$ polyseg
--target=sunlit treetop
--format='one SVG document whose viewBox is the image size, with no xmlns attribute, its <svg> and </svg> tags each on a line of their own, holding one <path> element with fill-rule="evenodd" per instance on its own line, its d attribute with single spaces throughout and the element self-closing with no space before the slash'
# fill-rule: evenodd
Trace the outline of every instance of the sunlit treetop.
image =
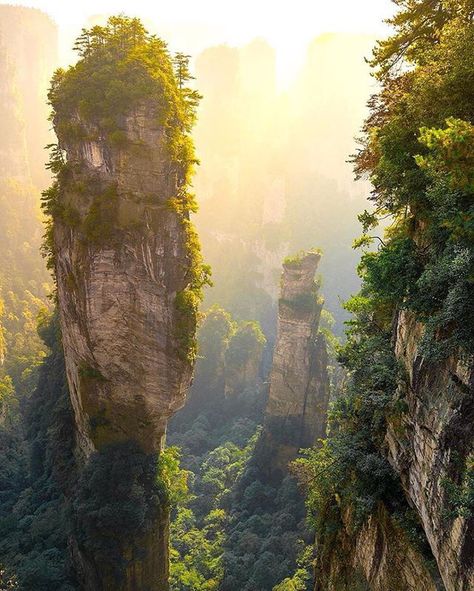
<svg viewBox="0 0 474 591">
<path fill-rule="evenodd" d="M 79 55 L 78 63 L 66 70 L 60 69 L 54 75 L 48 97 L 53 108 L 53 118 L 65 120 L 78 115 L 97 124 L 106 130 L 112 130 L 120 124 L 120 119 L 144 100 L 152 99 L 158 102 L 160 121 L 166 128 L 178 128 L 183 132 L 189 132 L 195 120 L 196 108 L 200 97 L 197 92 L 187 88 L 186 84 L 191 78 L 188 66 L 189 57 L 179 53 L 174 59 L 170 54 L 165 42 L 156 36 L 148 33 L 139 19 L 122 16 L 110 17 L 106 25 L 83 30 L 73 47 Z"/>
<path fill-rule="evenodd" d="M 200 95 L 186 85 L 192 78 L 189 69 L 189 56 L 182 54 L 171 56 L 164 41 L 146 31 L 139 19 L 118 16 L 109 18 L 105 26 L 97 26 L 83 30 L 73 47 L 79 56 L 77 63 L 66 70 L 60 69 L 54 74 L 48 96 L 52 111 L 51 118 L 60 142 L 52 145 L 48 167 L 57 178 L 52 187 L 43 193 L 43 211 L 54 219 L 69 223 L 61 212 L 61 183 L 70 171 L 65 152 L 69 143 L 96 136 L 114 146 L 126 146 L 130 140 L 125 131 L 125 118 L 145 105 L 148 117 L 156 117 L 156 123 L 163 128 L 167 153 L 172 165 L 169 172 L 176 175 L 177 189 L 175 196 L 167 200 L 167 205 L 178 213 L 185 228 L 187 247 L 191 261 L 190 288 L 178 295 L 193 300 L 192 306 L 197 309 L 197 302 L 201 297 L 201 287 L 208 282 L 209 268 L 203 264 L 197 235 L 189 219 L 189 212 L 197 210 L 194 196 L 189 189 L 196 159 L 191 130 L 196 118 L 196 110 Z M 54 241 L 50 222 L 46 235 L 43 250 L 50 268 L 54 268 Z M 82 229 L 89 240 L 96 240 L 105 236 L 106 223 L 98 224 L 96 218 L 92 215 L 91 234 L 86 227 Z M 102 193 L 105 206 L 109 207 L 116 189 L 112 186 Z M 102 217 L 109 219 L 110 215 L 108 211 Z M 190 308 L 188 303 L 182 308 Z"/>
<path fill-rule="evenodd" d="M 474 21 L 474 0 L 392 0 L 400 8 L 395 16 L 387 21 L 395 30 L 395 34 L 384 41 L 379 41 L 373 53 L 372 65 L 376 70 L 377 77 L 381 79 L 395 75 L 403 64 L 423 65 L 433 45 L 439 42 L 444 26 L 458 22 L 461 26 Z"/>
</svg>

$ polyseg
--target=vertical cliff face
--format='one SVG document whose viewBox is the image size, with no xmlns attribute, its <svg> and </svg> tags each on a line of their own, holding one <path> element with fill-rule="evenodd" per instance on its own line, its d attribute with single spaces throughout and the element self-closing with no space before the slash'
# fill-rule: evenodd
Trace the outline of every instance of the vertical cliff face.
<svg viewBox="0 0 474 591">
<path fill-rule="evenodd" d="M 409 313 L 403 311 L 399 314 L 396 329 L 396 354 L 406 369 L 409 381 L 403 392 L 408 407 L 400 421 L 389 423 L 386 439 L 389 459 L 399 475 L 407 498 L 418 514 L 447 591 L 462 591 L 474 588 L 474 516 L 467 514 L 453 515 L 452 506 L 453 499 L 449 484 L 460 487 L 474 455 L 474 440 L 472 430 L 474 415 L 474 375 L 472 362 L 463 362 L 460 357 L 453 356 L 438 364 L 428 364 L 419 351 L 420 342 L 423 334 L 423 326 Z"/>
<path fill-rule="evenodd" d="M 325 435 L 327 406 L 329 397 L 329 384 L 327 370 L 327 355 L 325 339 L 318 331 L 322 304 L 318 299 L 315 275 L 321 257 L 319 253 L 311 251 L 284 262 L 281 282 L 281 296 L 279 302 L 278 331 L 270 379 L 269 397 L 265 413 L 265 423 L 261 441 L 257 450 L 263 472 L 275 477 L 285 473 L 289 462 L 296 457 L 298 449 L 310 447 Z"/>
<path fill-rule="evenodd" d="M 148 453 L 160 449 L 168 418 L 183 404 L 190 380 L 192 367 L 181 344 L 181 313 L 177 305 L 177 295 L 186 289 L 189 283 L 190 261 L 185 230 L 180 215 L 169 206 L 169 200 L 176 196 L 179 182 L 167 154 L 164 129 L 159 125 L 157 105 L 151 101 L 134 108 L 123 120 L 124 145 L 117 147 L 106 140 L 99 126 L 77 117 L 73 120 L 91 139 L 69 139 L 61 133 L 61 118 L 54 120 L 61 147 L 65 151 L 71 171 L 62 183 L 60 203 L 65 209 L 74 208 L 75 221 L 73 225 L 63 219 L 55 220 L 54 235 L 59 305 L 68 379 L 76 416 L 81 448 L 86 454 L 107 444 L 133 439 Z"/>
<path fill-rule="evenodd" d="M 354 526 L 350 508 L 341 509 L 340 526 L 336 533 L 320 532 L 316 570 L 316 591 L 353 590 L 353 581 L 357 579 L 361 590 L 376 591 L 420 589 L 447 591 L 467 591 L 474 587 L 473 541 L 474 519 L 469 509 L 474 447 L 472 423 L 474 417 L 472 361 L 461 355 L 454 354 L 442 361 L 429 363 L 421 350 L 424 327 L 410 311 L 400 311 L 397 315 L 393 333 L 393 347 L 406 379 L 402 379 L 396 397 L 404 402 L 402 413 L 390 413 L 380 451 L 389 461 L 400 484 L 400 500 L 394 499 L 387 505 L 381 502 L 362 525 Z M 400 518 L 400 502 L 412 510 L 412 526 Z M 417 531 L 415 537 L 406 534 Z"/>
<path fill-rule="evenodd" d="M 183 404 L 190 382 L 194 358 L 197 307 L 207 272 L 201 264 L 197 239 L 189 220 L 191 198 L 186 189 L 194 153 L 188 134 L 193 118 L 190 94 L 185 96 L 182 77 L 178 82 L 163 41 L 147 34 L 137 19 L 111 18 L 106 27 L 96 27 L 79 38 L 81 60 L 66 72 L 58 71 L 49 91 L 58 143 L 50 163 L 58 179 L 45 196 L 46 209 L 53 216 L 46 243 L 55 272 L 67 378 L 74 413 L 77 438 L 78 483 L 73 500 L 75 532 L 70 544 L 81 585 L 86 590 L 166 590 L 168 586 L 168 538 L 170 486 L 174 485 L 161 459 L 168 418 Z"/>
<path fill-rule="evenodd" d="M 423 557 L 402 528 L 393 520 L 385 507 L 381 504 L 360 529 L 355 531 L 348 510 L 342 517 L 342 527 L 332 534 L 332 540 L 323 548 L 318 548 L 316 571 L 315 591 L 437 591 L 441 588 L 434 579 Z"/>
</svg>

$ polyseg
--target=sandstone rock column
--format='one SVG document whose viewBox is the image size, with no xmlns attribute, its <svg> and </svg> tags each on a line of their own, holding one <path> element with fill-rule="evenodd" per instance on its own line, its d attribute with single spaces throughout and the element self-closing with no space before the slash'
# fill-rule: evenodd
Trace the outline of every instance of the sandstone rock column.
<svg viewBox="0 0 474 591">
<path fill-rule="evenodd" d="M 327 407 L 329 398 L 329 383 L 327 371 L 327 355 L 325 339 L 318 331 L 322 305 L 315 280 L 315 275 L 321 256 L 318 252 L 311 251 L 285 261 L 281 281 L 281 296 L 279 301 L 278 332 L 270 378 L 269 396 L 265 413 L 264 431 L 255 455 L 263 473 L 272 479 L 282 477 L 286 472 L 288 463 L 295 458 L 299 449 L 309 447 L 325 436 Z"/>
<path fill-rule="evenodd" d="M 75 415 L 79 482 L 73 503 L 76 528 L 71 545 L 81 587 L 91 591 L 167 591 L 169 486 L 157 467 L 169 417 L 184 404 L 193 368 L 197 306 L 207 271 L 201 263 L 198 241 L 189 219 L 192 198 L 186 190 L 194 155 L 189 134 L 196 97 L 176 77 L 164 42 L 146 32 L 138 20 L 115 16 L 104 26 L 85 31 L 78 41 L 81 58 L 76 66 L 55 75 L 50 94 L 58 146 L 51 160 L 58 179 L 46 196 L 47 210 L 53 216 L 48 240 L 57 283 L 57 293 L 68 384 Z"/>
<path fill-rule="evenodd" d="M 70 172 L 62 183 L 61 203 L 63 210 L 72 209 L 77 219 L 73 225 L 59 218 L 54 221 L 54 236 L 59 307 L 68 378 L 82 450 L 88 453 L 107 444 L 132 439 L 137 440 L 146 452 L 159 450 L 168 418 L 183 405 L 190 381 L 192 366 L 182 345 L 180 331 L 186 331 L 176 297 L 187 288 L 189 282 L 190 260 L 185 229 L 180 215 L 168 203 L 178 192 L 177 177 L 167 156 L 164 131 L 158 123 L 157 104 L 147 102 L 134 107 L 124 119 L 122 130 L 128 141 L 123 147 L 112 145 L 98 125 L 76 118 L 75 123 L 84 128 L 91 139 L 71 140 L 61 133 L 60 119 L 55 121 L 61 146 L 66 152 Z"/>
</svg>

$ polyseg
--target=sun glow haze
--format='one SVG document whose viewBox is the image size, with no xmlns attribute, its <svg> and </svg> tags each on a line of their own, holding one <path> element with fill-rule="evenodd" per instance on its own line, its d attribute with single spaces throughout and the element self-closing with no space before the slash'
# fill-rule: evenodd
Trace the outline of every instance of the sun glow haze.
<svg viewBox="0 0 474 591">
<path fill-rule="evenodd" d="M 294 0 L 290 3 L 267 0 L 241 0 L 237 1 L 201 0 L 179 0 L 171 2 L 152 2 L 148 0 L 85 0 L 77 3 L 65 2 L 61 0 L 31 0 L 27 2 L 12 0 L 10 4 L 27 4 L 47 12 L 59 24 L 61 61 L 64 65 L 74 60 L 70 50 L 71 40 L 98 15 L 102 18 L 120 12 L 143 19 L 150 31 L 155 32 L 169 42 L 171 49 L 179 48 L 195 55 L 207 47 L 220 44 L 242 45 L 256 38 L 264 38 L 275 48 L 277 57 L 277 73 L 280 86 L 284 86 L 294 78 L 311 40 L 324 32 L 345 32 L 379 34 L 383 28 L 382 21 L 392 13 L 392 3 L 388 0 L 334 0 L 330 2 L 319 0 Z"/>
</svg>

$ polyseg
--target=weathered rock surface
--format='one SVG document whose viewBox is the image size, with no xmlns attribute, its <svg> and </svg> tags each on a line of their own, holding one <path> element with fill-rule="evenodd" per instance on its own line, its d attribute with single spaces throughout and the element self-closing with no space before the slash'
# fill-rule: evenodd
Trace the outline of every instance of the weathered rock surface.
<svg viewBox="0 0 474 591">
<path fill-rule="evenodd" d="M 285 474 L 289 462 L 295 458 L 299 449 L 309 447 L 325 436 L 327 407 L 329 398 L 329 383 L 327 371 L 327 355 L 325 339 L 318 331 L 322 304 L 317 295 L 317 288 L 314 277 L 320 260 L 320 253 L 308 252 L 299 258 L 284 264 L 281 282 L 281 295 L 279 303 L 278 332 L 270 378 L 269 396 L 265 413 L 264 429 L 256 454 L 263 472 L 272 478 Z"/>
<path fill-rule="evenodd" d="M 183 405 L 190 384 L 192 363 L 182 342 L 195 328 L 177 304 L 177 295 L 189 286 L 191 255 L 186 232 L 187 216 L 169 204 L 178 195 L 180 181 L 179 174 L 168 153 L 166 135 L 159 123 L 158 105 L 150 101 L 138 105 L 122 122 L 119 142 L 115 142 L 96 124 L 73 116 L 73 125 L 82 132 L 71 135 L 62 131 L 69 128 L 56 115 L 55 122 L 60 147 L 67 154 L 67 168 L 61 177 L 59 200 L 60 214 L 54 218 L 54 246 L 59 308 L 68 383 L 76 420 L 79 465 L 86 464 L 91 453 L 122 442 L 136 442 L 145 454 L 156 454 L 161 449 L 168 418 Z M 168 508 L 159 508 L 152 529 L 139 539 L 131 539 L 123 549 L 123 557 L 127 563 L 125 578 L 120 584 L 73 540 L 73 553 L 83 589 L 111 591 L 166 590 L 168 569 Z"/>
<path fill-rule="evenodd" d="M 168 204 L 177 193 L 177 178 L 167 157 L 164 134 L 153 106 L 148 104 L 139 108 L 125 120 L 123 129 L 129 142 L 125 147 L 114 146 L 101 134 L 101 130 L 88 124 L 86 128 L 89 136 L 98 139 L 85 141 L 71 141 L 59 134 L 60 145 L 66 152 L 71 173 L 63 189 L 63 207 L 74 208 L 80 220 L 75 226 L 56 220 L 54 233 L 59 304 L 68 378 L 82 449 L 87 453 L 108 443 L 131 439 L 136 440 L 147 453 L 158 450 L 166 428 L 166 421 L 184 402 L 191 375 L 191 363 L 180 353 L 179 316 L 175 302 L 177 293 L 186 288 L 189 263 L 185 235 L 180 217 Z M 88 237 L 82 228 L 89 221 L 97 224 L 98 233 Z M 103 214 L 94 209 L 102 195 L 109 201 Z"/>
<path fill-rule="evenodd" d="M 325 548 L 318 549 L 316 572 L 315 591 L 436 591 L 440 589 L 427 566 L 426 560 L 412 544 L 403 529 L 394 522 L 384 506 L 380 504 L 377 510 L 357 533 L 351 526 L 351 518 L 347 512 L 342 518 L 343 523 L 341 529 L 334 534 L 332 541 L 326 540 Z"/>
<path fill-rule="evenodd" d="M 408 375 L 408 386 L 404 392 L 408 408 L 399 424 L 390 423 L 386 438 L 389 459 L 398 473 L 410 504 L 416 509 L 445 585 L 446 591 L 465 591 L 474 589 L 474 517 L 449 517 L 450 505 L 445 483 L 447 479 L 455 479 L 459 485 L 459 476 L 466 459 L 474 454 L 474 373 L 472 364 L 465 364 L 455 357 L 436 365 L 428 365 L 418 351 L 423 328 L 410 313 L 403 311 L 399 315 L 396 330 L 396 354 L 406 368 Z"/>
<path fill-rule="evenodd" d="M 472 428 L 474 416 L 474 375 L 472 363 L 454 356 L 437 364 L 428 364 L 419 349 L 423 334 L 423 327 L 410 312 L 400 311 L 394 329 L 394 345 L 396 355 L 406 369 L 407 381 L 400 389 L 399 396 L 408 405 L 403 413 L 389 419 L 383 450 L 399 477 L 407 502 L 416 512 L 428 549 L 422 556 L 400 527 L 395 525 L 387 510 L 381 506 L 358 531 L 347 526 L 348 520 L 344 518 L 344 526 L 329 545 L 326 537 L 323 546 L 330 548 L 318 556 L 316 591 L 352 590 L 351 582 L 360 577 L 360 589 L 378 591 L 438 589 L 444 591 L 465 591 L 474 589 L 474 520 L 472 516 L 454 514 L 447 483 L 461 484 L 466 463 L 474 452 L 474 433 Z M 427 569 L 428 560 L 432 561 L 431 569 Z"/>
</svg>

